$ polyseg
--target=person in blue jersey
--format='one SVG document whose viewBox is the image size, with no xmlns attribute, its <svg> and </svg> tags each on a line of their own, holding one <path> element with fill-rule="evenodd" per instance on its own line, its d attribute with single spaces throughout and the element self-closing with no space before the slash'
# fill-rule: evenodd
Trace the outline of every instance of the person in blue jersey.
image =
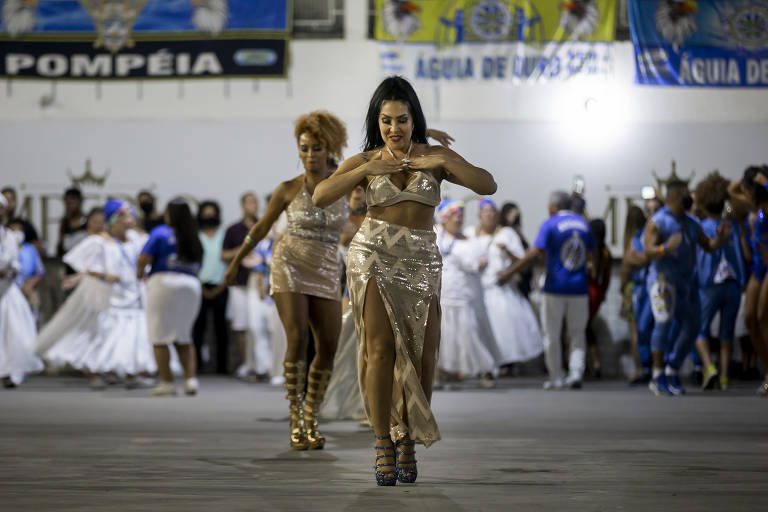
<svg viewBox="0 0 768 512">
<path fill-rule="evenodd" d="M 691 350 L 699 327 L 697 319 L 698 315 L 691 294 L 692 274 L 695 268 L 697 244 L 710 253 L 719 250 L 730 236 L 731 228 L 729 222 L 719 225 L 715 239 L 705 235 L 698 221 L 686 212 L 693 202 L 687 183 L 678 179 L 667 183 L 666 205 L 649 220 L 643 233 L 643 244 L 646 256 L 650 261 L 647 284 L 655 323 L 651 339 L 651 347 L 653 370 L 648 390 L 657 395 L 679 395 L 685 392 L 678 378 L 678 370 Z M 672 332 L 674 321 L 679 325 L 673 339 Z"/>
<path fill-rule="evenodd" d="M 621 287 L 623 294 L 622 314 L 628 321 L 635 368 L 635 373 L 629 379 L 629 385 L 647 384 L 651 377 L 651 364 L 650 341 L 653 325 L 653 318 L 646 286 L 646 279 L 648 262 L 645 257 L 642 244 L 642 236 L 647 220 L 644 210 L 637 206 L 631 206 L 628 211 L 625 226 L 625 250 L 622 262 L 621 281 Z"/>
<path fill-rule="evenodd" d="M 729 188 L 730 199 L 734 205 L 748 208 L 750 212 L 746 220 L 745 225 L 742 247 L 750 262 L 750 276 L 746 286 L 744 303 L 745 315 L 745 321 L 749 334 L 750 340 L 755 352 L 765 368 L 768 368 L 768 330 L 760 326 L 760 302 L 761 292 L 765 284 L 767 254 L 759 242 L 756 224 L 760 213 L 768 211 L 768 166 L 750 166 L 745 170 L 742 180 L 732 182 Z M 765 380 L 757 390 L 758 396 L 768 396 L 768 371 L 765 376 Z M 763 305 L 763 315 L 767 314 Z"/>
<path fill-rule="evenodd" d="M 198 276 L 203 256 L 203 249 L 198 235 L 197 224 L 186 201 L 180 197 L 169 202 L 164 215 L 164 224 L 153 229 L 139 256 L 137 264 L 137 276 L 143 279 L 147 266 L 150 266 L 147 288 L 147 324 L 149 339 L 153 346 L 159 374 L 159 382 L 152 392 L 153 396 L 176 395 L 170 365 L 170 344 L 174 344 L 184 371 L 186 395 L 197 394 L 198 384 L 196 377 L 196 359 L 192 335 L 193 325 L 200 309 L 202 293 Z"/>
<path fill-rule="evenodd" d="M 571 198 L 566 192 L 556 191 L 551 194 L 548 207 L 550 216 L 541 226 L 533 246 L 517 261 L 499 273 L 499 281 L 504 282 L 539 259 L 546 257 L 546 279 L 543 291 L 542 310 L 542 322 L 545 334 L 544 343 L 549 380 L 543 384 L 545 389 L 559 389 L 567 385 L 573 388 L 580 388 L 585 367 L 586 329 L 589 316 L 588 277 L 588 267 L 593 268 L 596 244 L 588 223 L 583 217 L 570 210 Z M 561 332 L 564 318 L 566 320 L 570 349 L 568 378 L 564 378 L 562 366 Z"/>
<path fill-rule="evenodd" d="M 741 290 L 745 282 L 745 270 L 739 240 L 739 229 L 734 229 L 724 246 L 714 253 L 709 253 L 701 248 L 697 249 L 697 262 L 699 293 L 702 308 L 701 327 L 695 345 L 703 365 L 702 389 L 706 389 L 718 375 L 718 371 L 711 359 L 709 344 L 710 326 L 716 314 L 720 314 L 719 334 L 720 348 L 720 387 L 725 390 L 728 386 L 728 368 L 730 363 L 737 315 L 741 299 Z M 697 202 L 703 211 L 701 225 L 703 233 L 711 238 L 716 237 L 718 228 L 722 222 L 731 222 L 722 217 L 728 195 L 729 182 L 715 171 L 696 186 L 695 193 Z"/>
</svg>

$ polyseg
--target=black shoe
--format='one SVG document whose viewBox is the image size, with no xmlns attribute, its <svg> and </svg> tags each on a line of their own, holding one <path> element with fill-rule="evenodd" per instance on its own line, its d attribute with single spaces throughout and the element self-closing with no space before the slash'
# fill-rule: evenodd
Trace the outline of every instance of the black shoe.
<svg viewBox="0 0 768 512">
<path fill-rule="evenodd" d="M 17 387 L 15 383 L 9 378 L 11 377 L 4 377 L 2 380 L 3 387 L 7 389 L 12 389 Z"/>
</svg>

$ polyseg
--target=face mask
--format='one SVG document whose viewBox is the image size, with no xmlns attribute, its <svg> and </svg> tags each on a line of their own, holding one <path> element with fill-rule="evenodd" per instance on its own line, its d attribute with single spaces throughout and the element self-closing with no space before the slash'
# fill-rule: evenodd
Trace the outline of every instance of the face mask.
<svg viewBox="0 0 768 512">
<path fill-rule="evenodd" d="M 220 221 L 218 217 L 204 217 L 206 218 L 201 218 L 199 223 L 201 228 L 217 227 L 220 225 Z"/>
<path fill-rule="evenodd" d="M 693 205 L 693 198 L 690 196 L 685 196 L 687 197 L 684 197 L 682 202 L 684 210 L 690 210 Z"/>
<path fill-rule="evenodd" d="M 151 213 L 154 209 L 154 202 L 152 201 L 143 201 L 139 203 L 139 205 L 142 211 L 146 214 L 147 214 Z"/>
</svg>

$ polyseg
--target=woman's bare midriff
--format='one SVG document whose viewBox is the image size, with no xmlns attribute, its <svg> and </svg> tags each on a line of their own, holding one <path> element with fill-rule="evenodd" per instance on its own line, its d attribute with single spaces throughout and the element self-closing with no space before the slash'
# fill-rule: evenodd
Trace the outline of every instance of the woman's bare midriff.
<svg viewBox="0 0 768 512">
<path fill-rule="evenodd" d="M 368 216 L 375 219 L 402 226 L 413 229 L 429 230 L 433 228 L 434 207 L 429 206 L 412 201 L 404 201 L 390 206 L 384 207 L 378 206 L 370 207 L 368 211 Z"/>
</svg>

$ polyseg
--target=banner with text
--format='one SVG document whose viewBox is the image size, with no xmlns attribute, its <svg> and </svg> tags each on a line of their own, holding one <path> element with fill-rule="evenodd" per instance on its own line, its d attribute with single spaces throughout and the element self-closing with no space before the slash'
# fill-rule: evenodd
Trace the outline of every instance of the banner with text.
<svg viewBox="0 0 768 512">
<path fill-rule="evenodd" d="M 0 77 L 95 79 L 197 77 L 209 76 L 282 77 L 286 74 L 287 47 L 290 31 L 290 0 L 0 0 Z"/>
<path fill-rule="evenodd" d="M 375 38 L 381 42 L 380 60 L 382 71 L 387 74 L 402 74 L 416 80 L 443 81 L 489 81 L 515 83 L 556 81 L 578 76 L 608 77 L 613 75 L 616 4 L 615 0 L 573 0 L 569 1 L 525 0 L 376 0 Z"/>
<path fill-rule="evenodd" d="M 641 84 L 658 85 L 724 87 L 768 87 L 768 0 L 629 0 L 630 28 L 635 47 L 636 81 Z"/>
</svg>

